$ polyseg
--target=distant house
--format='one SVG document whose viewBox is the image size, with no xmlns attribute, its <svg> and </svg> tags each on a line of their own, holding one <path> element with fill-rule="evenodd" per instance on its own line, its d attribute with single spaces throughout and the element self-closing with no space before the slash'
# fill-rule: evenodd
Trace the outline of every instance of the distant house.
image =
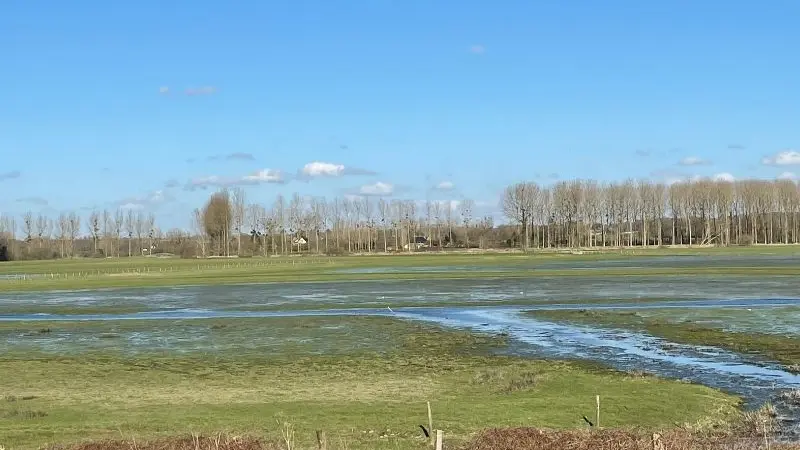
<svg viewBox="0 0 800 450">
<path fill-rule="evenodd" d="M 301 236 L 297 237 L 292 238 L 292 244 L 296 246 L 302 246 L 307 244 L 308 243 L 306 238 Z"/>
<path fill-rule="evenodd" d="M 413 243 L 407 243 L 402 247 L 406 250 L 413 249 L 419 249 L 429 247 L 429 242 L 427 238 L 423 236 L 415 236 Z"/>
</svg>

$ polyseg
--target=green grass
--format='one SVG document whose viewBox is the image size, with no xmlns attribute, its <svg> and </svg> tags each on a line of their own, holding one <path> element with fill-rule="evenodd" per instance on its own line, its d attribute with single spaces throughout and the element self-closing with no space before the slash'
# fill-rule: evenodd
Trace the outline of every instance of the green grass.
<svg viewBox="0 0 800 450">
<path fill-rule="evenodd" d="M 800 337 L 767 333 L 732 331 L 720 325 L 716 327 L 707 325 L 701 325 L 692 322 L 675 320 L 679 311 L 664 310 L 655 317 L 647 317 L 654 312 L 566 310 L 530 311 L 526 313 L 540 319 L 607 327 L 628 329 L 642 332 L 677 343 L 712 346 L 744 354 L 758 355 L 782 363 L 791 371 L 800 373 Z M 769 323 L 764 323 L 763 327 L 769 327 Z"/>
<path fill-rule="evenodd" d="M 702 386 L 647 377 L 635 377 L 586 364 L 534 360 L 492 355 L 507 345 L 503 337 L 463 333 L 386 318 L 321 318 L 223 320 L 147 321 L 44 323 L 3 323 L 0 334 L 15 345 L 0 353 L 0 444 L 10 449 L 32 449 L 44 444 L 111 437 L 144 438 L 184 433 L 225 431 L 279 438 L 278 421 L 294 423 L 300 445 L 311 446 L 315 429 L 325 430 L 333 443 L 346 442 L 349 448 L 426 448 L 417 425 L 427 423 L 426 401 L 432 404 L 435 427 L 446 430 L 449 442 L 457 443 L 483 427 L 521 425 L 562 428 L 583 427 L 582 415 L 593 416 L 595 394 L 603 396 L 603 426 L 661 427 L 736 416 L 738 399 Z M 111 346 L 93 346 L 90 342 L 102 335 L 114 335 Z M 166 339 L 171 346 L 148 345 Z M 146 340 L 138 347 L 132 341 L 133 337 Z"/>
<path fill-rule="evenodd" d="M 553 261 L 588 261 L 615 258 L 630 258 L 633 264 L 639 256 L 795 254 L 800 246 L 764 246 L 760 247 L 690 249 L 631 249 L 621 252 L 577 255 L 546 253 L 471 254 L 453 253 L 413 255 L 281 258 L 253 258 L 230 260 L 191 260 L 152 258 L 93 259 L 0 263 L 0 275 L 20 275 L 23 279 L 0 279 L 0 291 L 27 291 L 187 285 L 234 284 L 280 282 L 327 282 L 357 280 L 419 280 L 506 277 L 524 277 L 585 276 L 590 272 L 568 268 L 545 268 L 536 265 Z M 723 261 L 707 267 L 681 267 L 678 262 L 672 267 L 596 268 L 589 273 L 593 276 L 614 277 L 697 275 L 763 276 L 767 275 L 800 276 L 800 265 L 761 267 L 754 262 L 752 267 L 726 267 Z M 389 272 L 365 273 L 346 273 L 343 269 L 394 268 Z M 439 269 L 426 271 L 419 268 Z"/>
</svg>

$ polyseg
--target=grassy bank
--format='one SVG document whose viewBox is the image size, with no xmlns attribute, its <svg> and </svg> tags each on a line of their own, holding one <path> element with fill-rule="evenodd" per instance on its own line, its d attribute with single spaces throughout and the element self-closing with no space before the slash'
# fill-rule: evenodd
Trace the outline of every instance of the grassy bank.
<svg viewBox="0 0 800 450">
<path fill-rule="evenodd" d="M 25 291 L 190 285 L 204 285 L 291 282 L 329 282 L 355 280 L 427 280 L 504 277 L 578 277 L 582 276 L 615 277 L 700 275 L 713 276 L 800 276 L 800 265 L 761 265 L 756 259 L 750 264 L 727 264 L 722 258 L 701 266 L 684 266 L 679 260 L 667 265 L 648 266 L 640 256 L 656 256 L 670 254 L 644 250 L 639 256 L 612 254 L 584 255 L 544 254 L 440 254 L 377 256 L 278 258 L 258 258 L 227 260 L 191 260 L 148 258 L 0 263 L 0 292 Z M 586 262 L 623 258 L 630 263 L 627 267 L 586 267 Z M 730 250 L 728 254 L 718 250 L 708 255 L 740 254 Z M 790 250 L 779 250 L 775 254 L 791 254 Z M 582 262 L 583 266 L 569 267 L 570 263 Z M 693 252 L 686 256 L 705 253 Z"/>
<path fill-rule="evenodd" d="M 680 311 L 672 310 L 664 310 L 659 313 L 650 312 L 566 310 L 561 311 L 531 311 L 526 314 L 540 319 L 597 326 L 627 329 L 642 332 L 678 343 L 719 347 L 739 353 L 757 355 L 785 364 L 791 371 L 800 373 L 800 337 L 768 333 L 733 331 L 729 329 L 676 320 L 680 316 Z M 728 312 L 719 311 L 724 314 Z M 765 323 L 765 327 L 770 325 Z"/>
<path fill-rule="evenodd" d="M 331 440 L 348 444 L 344 448 L 425 448 L 418 425 L 427 423 L 426 401 L 432 403 L 434 427 L 447 430 L 449 442 L 462 442 L 486 426 L 532 426 L 569 428 L 585 426 L 582 415 L 593 415 L 595 394 L 603 397 L 603 425 L 609 427 L 629 426 L 660 427 L 736 416 L 737 399 L 705 387 L 651 378 L 634 377 L 578 363 L 539 361 L 491 355 L 507 345 L 503 337 L 473 335 L 385 318 L 328 318 L 162 321 L 157 324 L 134 321 L 111 323 L 5 323 L 0 332 L 7 346 L 1 354 L 0 443 L 9 449 L 33 449 L 43 444 L 105 438 L 140 439 L 191 432 L 208 433 L 222 431 L 253 434 L 279 440 L 282 424 L 291 423 L 299 445 L 307 448 L 315 443 L 314 430 L 325 430 Z"/>
</svg>

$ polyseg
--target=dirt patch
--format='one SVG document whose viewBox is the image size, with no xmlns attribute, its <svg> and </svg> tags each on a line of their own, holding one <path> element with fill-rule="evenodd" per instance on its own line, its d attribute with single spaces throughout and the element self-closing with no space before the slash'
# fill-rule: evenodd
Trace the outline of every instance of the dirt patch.
<svg viewBox="0 0 800 450">
<path fill-rule="evenodd" d="M 699 436 L 683 431 L 673 431 L 659 435 L 641 432 L 612 430 L 590 431 L 553 431 L 530 428 L 509 428 L 505 429 L 489 429 L 482 432 L 465 445 L 461 450 L 620 450 L 753 450 L 765 448 L 764 438 L 746 438 Z M 777 450 L 800 450 L 800 444 L 776 444 L 772 443 L 770 448 Z"/>
</svg>

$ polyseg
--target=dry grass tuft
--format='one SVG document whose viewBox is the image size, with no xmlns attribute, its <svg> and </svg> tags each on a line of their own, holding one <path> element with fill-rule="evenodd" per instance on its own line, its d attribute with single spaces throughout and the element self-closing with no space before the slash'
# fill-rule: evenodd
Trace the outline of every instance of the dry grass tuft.
<svg viewBox="0 0 800 450">
<path fill-rule="evenodd" d="M 140 442 L 133 440 L 116 440 L 96 441 L 66 446 L 57 446 L 51 447 L 47 450 L 284 450 L 283 445 L 271 442 L 266 442 L 253 438 L 229 436 L 220 434 L 213 436 L 204 436 L 194 435 L 179 437 L 165 438 L 149 441 Z"/>
<path fill-rule="evenodd" d="M 765 440 L 757 438 L 742 438 L 701 436 L 681 430 L 670 431 L 659 437 L 659 444 L 654 445 L 652 434 L 632 431 L 608 430 L 590 431 L 586 430 L 566 431 L 552 431 L 529 428 L 509 428 L 507 429 L 488 429 L 481 433 L 470 441 L 462 450 L 651 450 L 656 447 L 665 450 L 755 450 L 765 448 Z M 770 448 L 776 450 L 800 450 L 800 445 L 772 444 Z"/>
<path fill-rule="evenodd" d="M 779 427 L 779 423 L 777 419 L 777 411 L 772 403 L 767 403 L 758 409 L 753 411 L 746 411 L 739 422 L 737 432 L 740 434 L 748 436 L 758 436 L 771 435 L 778 431 Z"/>
<path fill-rule="evenodd" d="M 796 405 L 800 406 L 800 389 L 793 389 L 791 390 L 785 391 L 781 394 L 781 398 L 788 403 L 792 405 Z"/>
</svg>

